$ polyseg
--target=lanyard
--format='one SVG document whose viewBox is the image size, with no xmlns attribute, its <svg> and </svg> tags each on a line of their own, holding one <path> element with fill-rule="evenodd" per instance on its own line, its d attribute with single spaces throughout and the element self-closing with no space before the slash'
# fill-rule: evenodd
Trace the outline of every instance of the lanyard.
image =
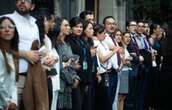
<svg viewBox="0 0 172 110">
<path fill-rule="evenodd" d="M 108 59 L 106 65 L 107 66 L 105 66 L 101 64 L 99 65 L 102 67 L 106 70 L 108 69 Z M 104 49 L 107 50 L 109 49 L 102 43 L 104 42 L 100 42 Z"/>
<path fill-rule="evenodd" d="M 83 48 L 83 56 L 85 62 L 87 59 L 87 53 L 86 48 Z"/>
<path fill-rule="evenodd" d="M 120 54 L 121 53 L 117 52 L 117 62 L 119 67 L 121 63 L 121 59 Z M 111 36 L 111 38 L 115 46 L 117 46 L 115 39 Z"/>
<path fill-rule="evenodd" d="M 83 60 L 86 61 L 87 59 L 87 50 L 85 46 L 86 44 L 81 40 L 80 39 L 82 46 L 83 56 Z"/>
</svg>

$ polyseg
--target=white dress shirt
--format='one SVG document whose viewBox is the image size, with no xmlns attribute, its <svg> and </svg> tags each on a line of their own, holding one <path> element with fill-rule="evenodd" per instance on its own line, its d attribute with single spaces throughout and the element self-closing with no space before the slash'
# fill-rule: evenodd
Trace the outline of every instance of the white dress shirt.
<svg viewBox="0 0 172 110">
<path fill-rule="evenodd" d="M 115 54 L 110 58 L 110 62 L 111 62 L 114 69 L 118 69 L 119 67 L 117 58 L 117 54 Z M 106 34 L 106 36 L 104 40 L 104 42 L 108 45 L 109 45 L 116 47 L 114 46 L 119 45 L 117 44 L 115 45 L 112 39 L 109 35 L 110 34 Z"/>
<path fill-rule="evenodd" d="M 36 22 L 36 19 L 34 17 L 27 15 L 29 16 L 22 16 L 17 12 L 16 11 L 11 14 L 4 15 L 11 18 L 14 22 L 16 26 L 19 36 L 19 51 L 27 51 L 31 50 L 32 43 L 34 40 L 38 40 L 39 38 L 39 31 L 37 26 L 35 22 Z M 27 59 L 21 58 L 19 60 L 19 73 L 27 72 L 28 66 L 28 61 L 25 60 Z"/>
<path fill-rule="evenodd" d="M 57 73 L 57 75 L 51 76 L 53 88 L 53 91 L 59 90 L 60 88 L 60 61 L 59 56 L 56 50 L 54 49 L 56 48 L 52 48 L 52 43 L 49 37 L 47 36 L 45 36 L 44 40 L 45 44 L 48 49 L 48 54 L 53 57 L 53 58 L 57 60 L 57 63 L 55 63 L 54 68 L 56 69 Z"/>
<path fill-rule="evenodd" d="M 106 72 L 107 70 L 105 69 L 110 69 L 112 67 L 112 63 L 111 63 L 110 59 L 106 62 L 105 63 L 101 63 L 97 54 L 98 69 L 98 73 L 101 74 Z M 96 44 L 98 44 L 97 50 L 97 52 L 99 52 L 104 56 L 108 55 L 110 52 L 110 51 L 107 44 L 105 42 L 101 41 L 101 43 L 99 40 L 99 44 L 98 41 L 96 41 Z"/>
</svg>

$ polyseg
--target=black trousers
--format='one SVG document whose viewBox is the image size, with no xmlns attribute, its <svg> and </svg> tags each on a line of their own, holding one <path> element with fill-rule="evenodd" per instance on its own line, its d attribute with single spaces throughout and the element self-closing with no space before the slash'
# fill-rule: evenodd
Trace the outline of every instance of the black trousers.
<svg viewBox="0 0 172 110">
<path fill-rule="evenodd" d="M 81 103 L 82 105 L 81 100 L 81 94 L 80 87 L 73 89 L 72 92 L 72 110 L 81 110 Z"/>
<path fill-rule="evenodd" d="M 48 78 L 47 80 L 48 90 L 49 104 L 49 109 L 51 110 L 51 106 L 53 97 L 53 91 L 52 82 L 51 78 Z"/>
<path fill-rule="evenodd" d="M 101 79 L 102 77 L 101 82 L 98 83 L 97 88 L 96 95 L 96 99 L 95 106 L 96 110 L 112 110 L 112 106 L 110 101 L 108 97 L 108 91 L 106 86 L 105 88 L 105 76 L 103 75 L 101 75 Z"/>
</svg>

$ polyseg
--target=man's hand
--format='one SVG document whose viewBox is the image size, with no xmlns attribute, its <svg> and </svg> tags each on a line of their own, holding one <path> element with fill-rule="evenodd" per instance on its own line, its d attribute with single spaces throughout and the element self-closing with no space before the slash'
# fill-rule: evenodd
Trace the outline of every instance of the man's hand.
<svg viewBox="0 0 172 110">
<path fill-rule="evenodd" d="M 5 110 L 17 110 L 17 105 L 14 103 L 10 103 L 6 108 Z"/>
<path fill-rule="evenodd" d="M 40 57 L 39 56 L 39 52 L 35 50 L 30 50 L 32 51 L 23 51 L 19 53 L 20 55 L 20 57 L 22 57 L 26 59 L 32 64 L 34 64 L 39 61 Z"/>
<path fill-rule="evenodd" d="M 139 57 L 139 61 L 142 62 L 144 61 L 144 57 L 140 55 Z"/>
</svg>

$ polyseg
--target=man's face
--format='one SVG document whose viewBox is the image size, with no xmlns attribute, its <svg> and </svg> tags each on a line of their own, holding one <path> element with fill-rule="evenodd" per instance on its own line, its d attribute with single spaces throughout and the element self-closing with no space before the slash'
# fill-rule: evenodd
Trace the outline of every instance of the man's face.
<svg viewBox="0 0 172 110">
<path fill-rule="evenodd" d="M 144 23 L 143 22 L 139 22 L 137 26 L 137 32 L 138 34 L 142 34 L 144 31 Z"/>
<path fill-rule="evenodd" d="M 137 27 L 137 23 L 134 21 L 132 21 L 129 23 L 128 30 L 130 33 L 136 33 Z"/>
<path fill-rule="evenodd" d="M 107 33 L 111 33 L 115 32 L 115 31 L 117 27 L 115 20 L 112 18 L 108 18 L 107 20 L 106 18 L 105 24 L 105 28 L 107 32 Z"/>
<path fill-rule="evenodd" d="M 83 29 L 83 24 L 81 23 L 77 24 L 76 26 L 72 27 L 72 33 L 79 37 L 82 35 Z"/>
<path fill-rule="evenodd" d="M 33 6 L 32 1 L 30 0 L 17 0 L 16 2 L 16 6 L 17 10 L 20 14 L 25 15 L 27 14 L 32 10 Z"/>
<path fill-rule="evenodd" d="M 85 19 L 91 22 L 92 23 L 94 23 L 94 15 L 92 14 L 88 14 L 88 16 L 87 14 Z"/>
</svg>

